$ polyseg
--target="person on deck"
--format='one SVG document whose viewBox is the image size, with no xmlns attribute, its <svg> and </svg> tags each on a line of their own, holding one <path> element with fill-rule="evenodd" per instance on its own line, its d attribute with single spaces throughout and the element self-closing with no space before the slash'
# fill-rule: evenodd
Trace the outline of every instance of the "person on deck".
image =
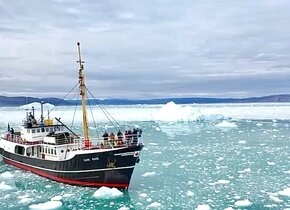
<svg viewBox="0 0 290 210">
<path fill-rule="evenodd" d="M 120 146 L 123 144 L 123 135 L 121 131 L 119 130 L 117 134 L 118 140 L 117 141 L 117 145 Z"/>
<path fill-rule="evenodd" d="M 107 132 L 105 130 L 105 132 L 102 137 L 104 138 L 104 146 L 108 146 L 108 138 L 109 136 Z"/>
</svg>

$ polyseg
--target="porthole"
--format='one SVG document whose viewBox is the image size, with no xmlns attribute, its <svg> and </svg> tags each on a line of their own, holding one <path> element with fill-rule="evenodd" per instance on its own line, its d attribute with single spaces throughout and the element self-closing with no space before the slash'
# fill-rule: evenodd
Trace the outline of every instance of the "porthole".
<svg viewBox="0 0 290 210">
<path fill-rule="evenodd" d="M 61 153 L 65 152 L 63 151 L 65 150 L 61 150 Z"/>
</svg>

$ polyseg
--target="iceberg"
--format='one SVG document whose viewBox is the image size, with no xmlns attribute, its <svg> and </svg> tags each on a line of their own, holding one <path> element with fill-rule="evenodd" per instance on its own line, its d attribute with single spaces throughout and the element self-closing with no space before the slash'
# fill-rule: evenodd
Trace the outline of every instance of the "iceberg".
<svg viewBox="0 0 290 210">
<path fill-rule="evenodd" d="M 120 197 L 124 194 L 116 188 L 102 187 L 95 191 L 95 192 L 93 196 L 96 198 L 107 199 L 113 198 Z"/>
<path fill-rule="evenodd" d="M 40 110 L 41 108 L 41 103 L 37 102 L 32 102 L 34 103 L 31 103 L 20 106 L 20 108 L 25 109 L 31 109 L 33 106 L 36 110 Z M 50 110 L 55 107 L 54 106 L 54 105 L 47 103 L 45 103 L 43 104 L 44 110 Z"/>
</svg>

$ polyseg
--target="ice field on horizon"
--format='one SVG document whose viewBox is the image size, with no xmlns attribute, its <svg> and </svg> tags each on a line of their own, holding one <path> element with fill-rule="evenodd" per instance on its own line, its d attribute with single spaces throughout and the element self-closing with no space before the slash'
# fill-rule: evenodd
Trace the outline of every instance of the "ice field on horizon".
<svg viewBox="0 0 290 210">
<path fill-rule="evenodd" d="M 119 210 L 144 209 L 182 209 L 208 210 L 223 209 L 227 210 L 238 209 L 258 210 L 267 209 L 290 209 L 290 103 L 264 104 L 214 104 L 202 105 L 198 104 L 184 105 L 177 105 L 171 102 L 165 105 L 105 106 L 111 114 L 124 128 L 139 127 L 143 129 L 143 140 L 145 147 L 140 156 L 141 162 L 135 167 L 129 190 L 125 191 L 108 188 L 92 188 L 72 186 L 55 182 L 5 164 L 0 160 L 0 210 L 33 209 L 58 209 L 62 210 L 75 209 L 115 209 Z M 16 129 L 20 126 L 25 113 L 24 107 L 1 107 L 0 112 L 0 132 L 6 131 L 8 122 Z M 70 126 L 75 107 L 56 107 L 50 117 L 59 117 Z M 99 109 L 93 108 L 94 115 L 98 130 L 102 131 L 113 129 Z M 78 107 L 74 125 L 74 129 L 79 133 L 81 132 L 81 118 L 80 107 Z M 95 128 L 90 125 L 90 133 L 94 136 Z M 91 110 L 87 109 L 89 118 Z"/>
</svg>

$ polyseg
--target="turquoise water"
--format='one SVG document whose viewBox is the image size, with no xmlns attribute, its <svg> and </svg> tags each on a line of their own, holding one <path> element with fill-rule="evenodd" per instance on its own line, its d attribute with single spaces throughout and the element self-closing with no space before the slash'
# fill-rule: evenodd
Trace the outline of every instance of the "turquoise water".
<svg viewBox="0 0 290 210">
<path fill-rule="evenodd" d="M 143 140 L 145 147 L 141 154 L 141 160 L 134 171 L 129 190 L 119 197 L 105 196 L 99 199 L 93 196 L 97 188 L 79 187 L 61 184 L 18 169 L 0 162 L 0 209 L 28 209 L 32 204 L 45 203 L 55 196 L 61 196 L 61 205 L 58 209 L 194 209 L 285 209 L 290 208 L 290 195 L 286 189 L 290 187 L 290 121 L 242 120 L 227 120 L 235 126 L 221 127 L 216 126 L 222 121 L 188 122 L 173 122 L 135 121 L 127 122 L 128 126 L 138 126 L 143 128 Z M 3 123 L 2 130 L 7 126 Z M 104 127 L 104 124 L 99 124 L 99 127 Z"/>
</svg>

